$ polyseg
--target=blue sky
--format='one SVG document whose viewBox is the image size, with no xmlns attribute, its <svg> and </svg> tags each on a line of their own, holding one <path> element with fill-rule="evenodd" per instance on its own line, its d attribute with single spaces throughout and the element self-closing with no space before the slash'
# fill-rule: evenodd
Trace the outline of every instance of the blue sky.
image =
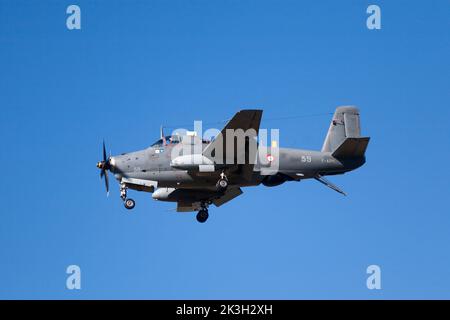
<svg viewBox="0 0 450 320">
<path fill-rule="evenodd" d="M 85 299 L 108 298 L 188 298 L 341 299 L 450 298 L 450 213 L 448 208 L 449 174 L 450 68 L 449 1 L 152 1 L 76 1 L 82 12 L 82 30 L 68 31 L 65 11 L 70 1 L 0 1 L 0 119 L 2 179 L 0 190 L 2 202 L 0 230 L 0 298 L 32 298 Z M 371 136 L 366 165 L 355 172 L 330 179 L 350 194 L 346 198 L 314 181 L 285 184 L 277 188 L 245 188 L 244 195 L 220 208 L 211 208 L 208 223 L 197 224 L 194 213 L 175 214 L 173 204 L 152 201 L 150 194 L 133 192 L 137 205 L 131 214 L 123 208 L 115 180 L 108 199 L 95 164 L 101 158 L 101 142 L 104 137 L 113 154 L 145 148 L 157 138 L 160 124 L 221 121 L 243 108 L 263 108 L 265 118 L 328 113 L 345 103 L 360 106 L 364 134 Z M 280 128 L 281 146 L 320 149 L 331 118 L 326 116 L 262 122 L 264 128 Z M 366 28 L 366 7 L 374 2 L 382 8 L 382 30 L 371 31 Z M 65 286 L 67 265 L 78 264 L 82 271 L 82 290 L 68 291 Z M 382 269 L 382 291 L 366 289 L 366 268 L 375 263 Z"/>
</svg>

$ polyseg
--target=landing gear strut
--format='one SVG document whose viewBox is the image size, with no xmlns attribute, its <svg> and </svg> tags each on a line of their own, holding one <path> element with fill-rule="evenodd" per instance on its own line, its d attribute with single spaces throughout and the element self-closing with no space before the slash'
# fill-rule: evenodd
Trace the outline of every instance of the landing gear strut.
<svg viewBox="0 0 450 320">
<path fill-rule="evenodd" d="M 196 218 L 199 223 L 203 223 L 206 222 L 209 216 L 207 204 L 203 202 L 201 208 L 197 214 Z"/>
<path fill-rule="evenodd" d="M 133 199 L 129 198 L 127 198 L 127 188 L 125 184 L 126 183 L 121 183 L 120 186 L 120 196 L 124 203 L 125 208 L 129 210 L 133 209 L 135 206 L 135 202 Z"/>
<path fill-rule="evenodd" d="M 227 189 L 228 185 L 228 180 L 225 174 L 222 172 L 220 175 L 220 177 L 217 183 L 216 182 L 216 187 L 218 191 L 225 191 Z"/>
</svg>

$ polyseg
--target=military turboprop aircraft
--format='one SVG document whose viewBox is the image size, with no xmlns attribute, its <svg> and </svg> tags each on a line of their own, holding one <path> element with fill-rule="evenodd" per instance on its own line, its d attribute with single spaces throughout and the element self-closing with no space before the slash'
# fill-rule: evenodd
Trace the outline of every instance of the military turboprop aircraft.
<svg viewBox="0 0 450 320">
<path fill-rule="evenodd" d="M 105 179 L 106 189 L 109 193 L 108 171 L 110 171 L 120 183 L 120 193 L 126 209 L 135 208 L 135 201 L 127 196 L 128 189 L 153 193 L 151 198 L 161 201 L 177 202 L 177 212 L 198 211 L 196 218 L 201 224 L 209 218 L 208 207 L 212 204 L 218 207 L 242 194 L 242 187 L 256 186 L 260 184 L 269 187 L 277 186 L 288 181 L 300 181 L 304 179 L 314 179 L 334 190 L 345 195 L 341 189 L 324 178 L 327 175 L 338 175 L 355 169 L 365 164 L 365 153 L 370 137 L 361 137 L 359 110 L 352 106 L 337 107 L 334 114 L 321 151 L 281 148 L 276 143 L 266 146 L 257 140 L 263 110 L 240 110 L 233 117 L 212 141 L 204 140 L 192 132 L 184 135 L 175 134 L 170 136 L 165 136 L 161 127 L 160 139 L 144 150 L 107 157 L 105 144 L 103 141 L 103 160 L 96 164 L 101 171 L 100 176 Z"/>
</svg>

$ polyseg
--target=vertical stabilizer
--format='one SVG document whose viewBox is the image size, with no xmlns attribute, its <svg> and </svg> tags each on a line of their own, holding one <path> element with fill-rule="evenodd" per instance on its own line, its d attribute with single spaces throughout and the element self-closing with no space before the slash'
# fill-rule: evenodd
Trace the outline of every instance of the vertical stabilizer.
<svg viewBox="0 0 450 320">
<path fill-rule="evenodd" d="M 356 138 L 360 137 L 360 122 L 359 109 L 353 106 L 342 106 L 337 108 L 334 114 L 327 134 L 322 148 L 322 152 L 334 152 L 343 142 L 347 138 Z"/>
</svg>

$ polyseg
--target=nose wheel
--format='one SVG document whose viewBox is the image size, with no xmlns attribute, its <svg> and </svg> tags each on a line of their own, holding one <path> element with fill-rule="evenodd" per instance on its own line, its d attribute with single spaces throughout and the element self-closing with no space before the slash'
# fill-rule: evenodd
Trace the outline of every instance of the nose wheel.
<svg viewBox="0 0 450 320">
<path fill-rule="evenodd" d="M 129 210 L 133 209 L 135 206 L 135 201 L 133 199 L 129 198 L 125 200 L 124 203 L 125 208 Z"/>
<path fill-rule="evenodd" d="M 133 209 L 135 206 L 135 201 L 132 199 L 131 198 L 127 198 L 127 188 L 125 184 L 123 183 L 121 183 L 120 188 L 121 199 L 123 200 L 125 208 L 129 210 Z"/>
</svg>

